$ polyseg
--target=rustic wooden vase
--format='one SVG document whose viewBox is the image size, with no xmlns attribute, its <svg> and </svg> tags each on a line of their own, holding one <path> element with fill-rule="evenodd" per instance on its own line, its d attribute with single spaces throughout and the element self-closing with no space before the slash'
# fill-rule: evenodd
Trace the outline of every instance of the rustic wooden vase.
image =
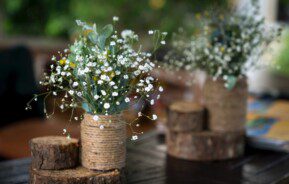
<svg viewBox="0 0 289 184">
<path fill-rule="evenodd" d="M 208 111 L 208 126 L 209 130 L 213 131 L 222 132 L 244 132 L 245 130 L 246 115 L 247 109 L 247 103 L 248 89 L 247 82 L 246 78 L 239 79 L 233 89 L 229 90 L 225 88 L 224 83 L 225 83 L 221 78 L 215 81 L 208 77 L 205 83 L 204 88 L 205 105 Z"/>
<path fill-rule="evenodd" d="M 81 124 L 81 162 L 83 166 L 89 169 L 94 170 L 100 170 L 104 171 L 116 169 L 121 169 L 125 166 L 126 152 L 126 124 L 121 115 L 99 115 L 97 120 L 93 119 L 93 115 L 85 114 Z"/>
</svg>

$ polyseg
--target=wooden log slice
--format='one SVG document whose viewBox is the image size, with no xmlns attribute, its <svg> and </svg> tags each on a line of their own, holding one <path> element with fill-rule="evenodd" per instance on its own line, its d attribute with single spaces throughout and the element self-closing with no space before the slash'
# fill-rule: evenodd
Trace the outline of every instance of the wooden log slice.
<svg viewBox="0 0 289 184">
<path fill-rule="evenodd" d="M 229 132 L 225 133 L 205 131 L 203 132 L 176 132 L 168 131 L 166 139 L 167 139 L 167 149 L 169 155 L 179 158 L 189 160 L 202 161 L 221 160 L 234 158 L 243 155 L 244 149 L 244 132 Z"/>
<path fill-rule="evenodd" d="M 204 128 L 204 108 L 199 104 L 191 102 L 187 102 L 179 101 L 174 103 L 169 106 L 168 115 L 167 125 L 169 130 L 172 131 L 202 131 Z"/>
<path fill-rule="evenodd" d="M 125 183 L 125 181 L 124 172 L 119 170 L 115 170 L 103 172 L 99 171 L 94 171 L 87 169 L 83 167 L 78 167 L 74 169 L 60 170 L 39 170 L 31 168 L 30 171 L 30 184 L 118 184 Z"/>
<path fill-rule="evenodd" d="M 42 137 L 35 138 L 30 141 L 30 145 L 32 160 L 32 168 L 38 169 L 51 170 L 55 170 L 72 168 L 77 166 L 79 162 L 79 148 L 77 139 L 69 139 L 65 137 L 59 136 L 48 136 Z"/>
<path fill-rule="evenodd" d="M 208 111 L 208 125 L 210 130 L 223 132 L 230 131 L 244 131 L 245 127 L 247 107 L 247 103 L 248 89 L 246 78 L 239 79 L 233 89 L 229 90 L 224 87 L 225 82 L 221 78 L 215 81 L 209 77 L 205 83 L 204 87 L 205 105 Z"/>
</svg>

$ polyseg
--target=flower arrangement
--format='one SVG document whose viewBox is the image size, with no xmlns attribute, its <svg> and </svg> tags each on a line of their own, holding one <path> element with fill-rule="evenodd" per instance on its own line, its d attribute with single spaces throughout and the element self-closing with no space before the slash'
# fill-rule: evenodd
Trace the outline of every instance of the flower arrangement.
<svg viewBox="0 0 289 184">
<path fill-rule="evenodd" d="M 215 14 L 208 19 L 204 19 L 202 22 L 202 27 L 204 28 L 199 35 L 194 36 L 189 41 L 182 39 L 173 42 L 173 48 L 179 47 L 177 50 L 181 50 L 179 57 L 180 59 L 171 57 L 171 53 L 167 55 L 168 64 L 166 65 L 188 70 L 199 68 L 205 71 L 216 80 L 218 78 L 222 78 L 225 82 L 225 88 L 232 89 L 237 81 L 237 79 L 245 75 L 248 70 L 257 66 L 260 56 L 267 50 L 268 46 L 274 39 L 280 35 L 280 28 L 267 28 L 264 19 L 260 16 L 258 4 L 254 1 L 252 1 L 249 10 L 245 12 L 236 11 L 236 14 L 231 11 L 227 14 Z"/>
<path fill-rule="evenodd" d="M 153 93 L 156 91 L 162 92 L 163 88 L 158 85 L 158 81 L 149 74 L 157 65 L 151 60 L 153 53 L 142 51 L 142 46 L 137 44 L 139 40 L 138 35 L 131 30 L 123 30 L 120 35 L 115 29 L 113 25 L 107 25 L 102 28 L 97 27 L 96 24 L 90 24 L 77 20 L 76 23 L 81 29 L 81 34 L 69 48 L 64 50 L 64 53 L 60 53 L 60 57 L 52 57 L 51 73 L 45 75 L 45 79 L 39 83 L 47 88 L 47 92 L 34 96 L 35 101 L 40 95 L 45 95 L 45 98 L 51 95 L 55 96 L 59 95 L 62 99 L 59 107 L 63 110 L 73 108 L 71 118 L 78 120 L 80 117 L 74 117 L 73 110 L 78 107 L 83 107 L 87 113 L 92 114 L 94 120 L 98 120 L 98 115 L 111 115 L 120 114 L 129 107 L 130 103 L 136 102 L 142 99 L 147 100 L 152 106 L 157 99 L 151 99 Z M 165 41 L 166 33 L 162 33 L 158 30 L 152 31 L 152 29 L 149 33 L 153 40 L 153 52 L 157 50 Z M 27 109 L 31 108 L 32 99 L 27 105 Z M 113 22 L 118 21 L 118 17 L 114 17 Z M 154 120 L 158 117 L 154 115 L 150 118 Z M 138 116 L 143 116 L 140 111 Z M 43 111 L 46 113 L 46 106 Z M 66 95 L 61 97 L 61 93 Z M 157 95 L 157 98 L 161 95 Z"/>
</svg>

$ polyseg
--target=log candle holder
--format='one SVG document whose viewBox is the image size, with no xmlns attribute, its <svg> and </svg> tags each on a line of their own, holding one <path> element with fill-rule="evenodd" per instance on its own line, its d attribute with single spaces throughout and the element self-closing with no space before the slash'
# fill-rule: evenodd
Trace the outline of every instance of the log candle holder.
<svg viewBox="0 0 289 184">
<path fill-rule="evenodd" d="M 69 139 L 65 137 L 61 136 L 47 136 L 45 137 L 41 137 L 35 138 L 30 141 L 31 154 L 32 158 L 32 168 L 39 169 L 48 170 L 52 170 L 67 169 L 75 167 L 78 165 L 79 158 L 79 154 L 78 139 Z"/>
<path fill-rule="evenodd" d="M 186 137 L 191 135 L 195 133 L 195 132 L 199 132 L 203 131 L 204 127 L 204 108 L 200 105 L 195 103 L 185 102 L 177 101 L 179 102 L 172 103 L 169 107 L 168 112 L 167 131 L 166 136 L 167 148 L 168 154 L 175 157 L 180 158 L 191 160 L 192 156 L 191 155 L 195 150 L 191 145 L 193 141 L 189 141 Z"/>
<path fill-rule="evenodd" d="M 95 171 L 79 166 L 78 157 L 78 139 L 67 139 L 66 137 L 54 136 L 49 136 L 45 137 L 33 138 L 30 142 L 32 157 L 32 164 L 30 170 L 30 184 L 98 184 L 102 183 L 109 184 L 120 184 L 126 182 L 124 172 L 124 170 L 118 170 L 116 169 L 108 171 Z"/>
<path fill-rule="evenodd" d="M 125 179 L 123 173 L 122 174 L 120 170 L 115 170 L 110 171 L 104 172 L 97 171 L 99 172 L 92 171 L 83 167 L 78 167 L 74 169 L 60 170 L 44 170 L 30 169 L 30 184 L 118 184 L 125 183 Z"/>
</svg>

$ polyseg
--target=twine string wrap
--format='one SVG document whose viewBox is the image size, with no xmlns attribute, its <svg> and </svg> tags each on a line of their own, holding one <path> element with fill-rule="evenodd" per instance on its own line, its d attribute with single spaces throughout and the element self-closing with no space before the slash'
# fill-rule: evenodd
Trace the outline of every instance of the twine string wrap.
<svg viewBox="0 0 289 184">
<path fill-rule="evenodd" d="M 224 87 L 224 81 L 220 79 L 214 81 L 210 78 L 206 80 L 204 88 L 205 100 L 205 104 L 209 114 L 209 129 L 215 131 L 244 131 L 245 127 L 247 106 L 247 83 L 246 78 L 239 79 L 235 86 L 232 90 L 229 90 Z"/>
<path fill-rule="evenodd" d="M 92 115 L 86 113 L 83 120 L 81 124 L 81 142 L 82 146 L 81 153 L 81 157 L 82 165 L 88 169 L 97 170 L 105 170 L 120 169 L 125 166 L 126 150 L 126 124 L 123 120 L 121 115 L 100 115 L 97 121 L 94 120 Z"/>
</svg>

